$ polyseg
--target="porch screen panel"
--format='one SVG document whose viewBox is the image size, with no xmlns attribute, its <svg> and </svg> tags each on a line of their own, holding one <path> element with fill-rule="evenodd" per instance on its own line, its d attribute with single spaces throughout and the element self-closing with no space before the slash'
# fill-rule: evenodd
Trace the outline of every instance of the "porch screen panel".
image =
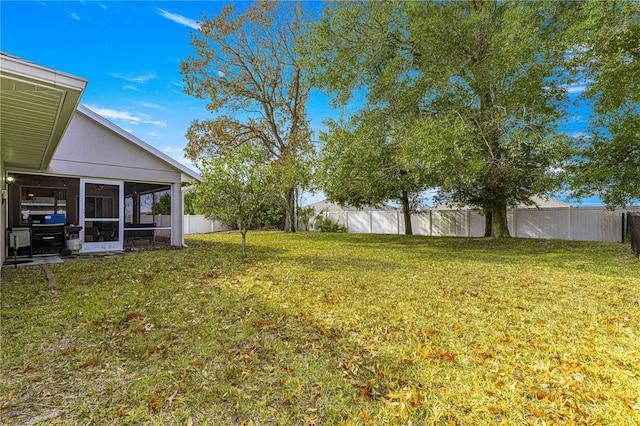
<svg viewBox="0 0 640 426">
<path fill-rule="evenodd" d="M 120 236 L 119 227 L 119 185 L 85 183 L 85 202 L 84 207 L 85 215 L 84 228 L 85 242 L 119 241 Z"/>
</svg>

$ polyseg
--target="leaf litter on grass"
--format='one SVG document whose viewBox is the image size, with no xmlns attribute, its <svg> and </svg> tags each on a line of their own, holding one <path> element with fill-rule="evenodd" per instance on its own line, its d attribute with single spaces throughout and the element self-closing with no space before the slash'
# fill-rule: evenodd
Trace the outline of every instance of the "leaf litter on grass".
<svg viewBox="0 0 640 426">
<path fill-rule="evenodd" d="M 2 307 L 3 334 L 2 377 L 2 414 L 11 424 L 58 409 L 58 423 L 247 424 L 636 424 L 640 419 L 640 348 L 639 341 L 640 267 L 622 245 L 532 240 L 496 240 L 367 235 L 255 233 L 250 242 L 248 260 L 240 259 L 236 233 L 190 236 L 189 249 L 148 251 L 124 258 L 80 262 L 52 266 L 58 288 L 59 306 L 49 303 L 46 283 L 35 269 L 3 270 Z"/>
</svg>

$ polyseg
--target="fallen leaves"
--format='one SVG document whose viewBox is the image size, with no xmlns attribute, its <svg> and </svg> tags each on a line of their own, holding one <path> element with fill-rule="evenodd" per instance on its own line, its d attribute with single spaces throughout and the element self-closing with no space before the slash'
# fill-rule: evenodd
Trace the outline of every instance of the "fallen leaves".
<svg viewBox="0 0 640 426">
<path fill-rule="evenodd" d="M 42 271 L 3 271 L 2 314 L 4 347 L 2 415 L 14 422 L 42 402 L 58 408 L 68 422 L 147 424 L 182 419 L 182 424 L 197 424 L 206 416 L 214 424 L 413 424 L 632 424 L 640 422 L 637 388 L 640 374 L 639 320 L 640 280 L 617 246 L 547 241 L 494 241 L 417 237 L 256 233 L 252 240 L 251 258 L 240 262 L 234 237 L 221 234 L 195 237 L 188 250 L 159 250 L 119 259 L 54 266 L 60 304 L 52 309 Z M 553 260 L 543 254 L 546 249 L 554 253 Z"/>
</svg>

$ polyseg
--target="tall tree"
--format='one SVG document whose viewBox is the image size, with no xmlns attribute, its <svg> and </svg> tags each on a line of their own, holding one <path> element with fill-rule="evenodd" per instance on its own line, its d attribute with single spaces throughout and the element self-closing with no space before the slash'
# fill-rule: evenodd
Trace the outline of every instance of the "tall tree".
<svg viewBox="0 0 640 426">
<path fill-rule="evenodd" d="M 597 195 L 610 207 L 624 206 L 640 199 L 640 3 L 636 1 L 612 1 L 608 2 L 589 0 L 577 4 L 570 33 L 574 49 L 572 57 L 578 74 L 588 85 L 583 97 L 592 107 L 590 122 L 590 134 L 583 140 L 580 160 L 573 168 L 573 187 L 577 196 Z"/>
<path fill-rule="evenodd" d="M 295 232 L 295 190 L 301 179 L 300 156 L 310 150 L 310 133 L 306 116 L 306 104 L 310 89 L 303 77 L 298 55 L 294 49 L 305 28 L 305 17 L 300 3 L 258 1 L 253 3 L 242 14 L 232 6 L 226 6 L 219 15 L 205 20 L 191 41 L 196 53 L 182 62 L 181 69 L 186 84 L 185 93 L 208 100 L 207 109 L 217 115 L 209 120 L 193 120 L 187 134 L 188 142 L 186 156 L 193 160 L 205 159 L 221 155 L 242 145 L 259 146 L 263 147 L 278 179 L 287 214 L 285 230 Z"/>
<path fill-rule="evenodd" d="M 242 236 L 242 257 L 246 256 L 246 233 L 253 227 L 262 211 L 263 206 L 271 200 L 275 192 L 272 170 L 263 154 L 263 150 L 244 145 L 221 156 L 217 156 L 209 160 L 203 160 L 199 163 L 198 168 L 203 178 L 202 182 L 195 187 L 195 206 L 210 219 L 236 225 Z"/>
<path fill-rule="evenodd" d="M 419 206 L 421 192 L 429 187 L 429 174 L 420 164 L 414 164 L 409 168 L 402 155 L 402 145 L 406 142 L 406 138 L 392 126 L 385 109 L 363 111 L 347 122 L 327 122 L 329 129 L 322 137 L 323 142 L 319 158 L 319 186 L 329 199 L 340 204 L 358 207 L 379 205 L 389 200 L 394 200 L 400 202 L 404 216 L 405 234 L 412 235 L 411 213 L 416 211 Z"/>
<path fill-rule="evenodd" d="M 479 1 L 443 1 L 439 2 L 346 2 L 331 5 L 308 38 L 306 52 L 315 68 L 315 81 L 344 103 L 355 90 L 366 90 L 366 103 L 403 112 L 394 117 L 401 120 L 411 144 L 405 144 L 405 159 L 437 173 L 440 200 L 480 208 L 493 218 L 490 236 L 509 237 L 506 212 L 508 207 L 529 202 L 532 195 L 549 193 L 560 186 L 560 172 L 570 153 L 569 140 L 556 129 L 566 100 L 561 69 L 564 58 L 564 47 L 554 37 L 564 30 L 555 10 L 561 6 L 550 3 Z"/>
</svg>

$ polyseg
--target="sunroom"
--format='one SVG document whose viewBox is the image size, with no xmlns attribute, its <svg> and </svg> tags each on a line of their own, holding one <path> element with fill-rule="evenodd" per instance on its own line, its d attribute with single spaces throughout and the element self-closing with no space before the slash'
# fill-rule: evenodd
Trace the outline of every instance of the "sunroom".
<svg viewBox="0 0 640 426">
<path fill-rule="evenodd" d="M 116 251 L 132 246 L 159 244 L 183 245 L 183 211 L 182 186 L 199 177 L 196 173 L 89 109 L 77 103 L 86 81 L 3 54 L 2 59 L 2 166 L 2 258 L 15 255 L 30 256 L 62 252 L 66 248 L 80 253 Z M 37 98 L 53 94 L 59 89 L 61 76 L 72 83 L 60 90 L 57 110 L 53 101 L 51 111 L 42 111 Z M 66 119 L 61 109 L 65 100 L 73 99 L 70 94 L 76 95 Z M 44 123 L 41 139 L 34 139 L 34 127 L 39 123 Z M 38 80 L 33 86 L 23 85 L 31 72 Z M 57 126 L 49 125 L 57 119 Z"/>
</svg>

